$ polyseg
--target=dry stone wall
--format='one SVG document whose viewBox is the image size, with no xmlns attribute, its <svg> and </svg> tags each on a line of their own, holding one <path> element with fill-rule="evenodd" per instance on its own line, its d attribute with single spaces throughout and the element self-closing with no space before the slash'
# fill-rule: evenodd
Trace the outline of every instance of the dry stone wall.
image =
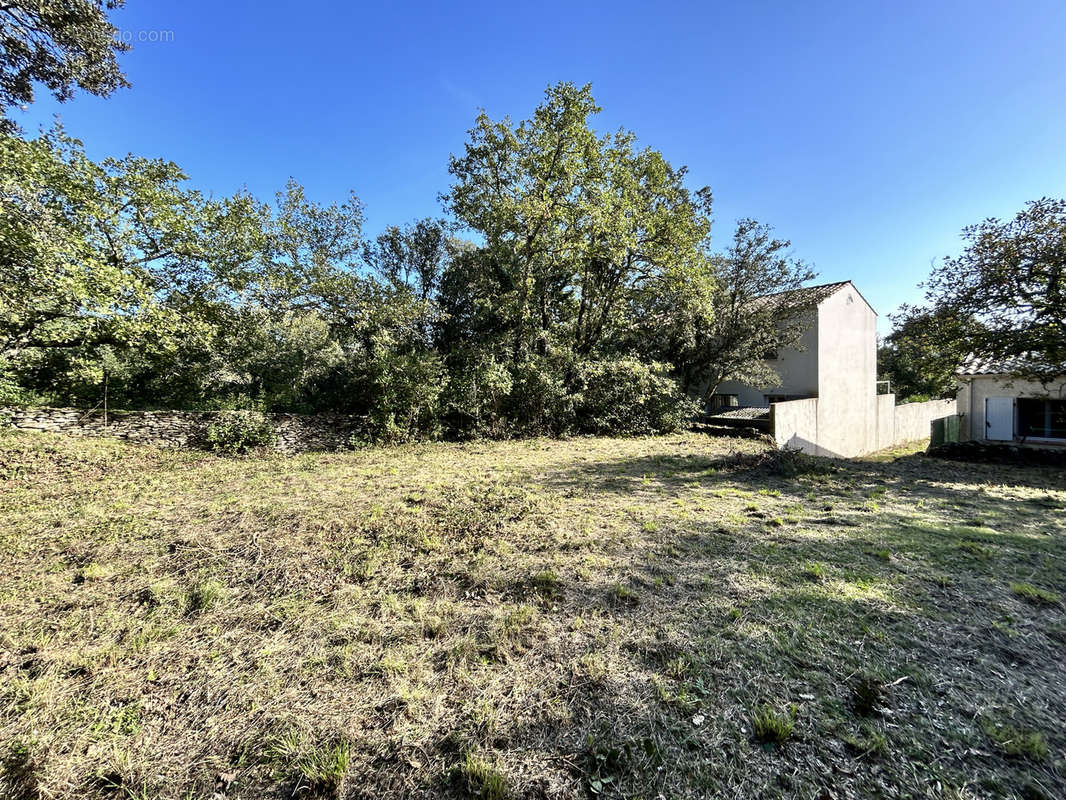
<svg viewBox="0 0 1066 800">
<path fill-rule="evenodd" d="M 205 445 L 208 426 L 220 412 L 154 411 L 108 411 L 106 426 L 103 411 L 65 408 L 0 408 L 0 427 L 13 427 L 18 429 L 59 433 L 76 436 L 108 437 L 167 447 L 201 447 Z M 308 415 L 274 413 L 266 415 L 273 420 L 277 431 L 277 450 L 290 453 L 312 450 L 334 450 L 346 447 L 352 435 L 366 421 L 362 416 L 328 413 Z"/>
</svg>

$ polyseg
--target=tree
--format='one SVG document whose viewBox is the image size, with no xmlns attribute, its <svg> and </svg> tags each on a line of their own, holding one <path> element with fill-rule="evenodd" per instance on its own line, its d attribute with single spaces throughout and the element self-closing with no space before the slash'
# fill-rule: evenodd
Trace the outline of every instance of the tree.
<svg viewBox="0 0 1066 800">
<path fill-rule="evenodd" d="M 447 406 L 473 429 L 492 428 L 501 413 L 515 432 L 563 433 L 580 424 L 581 374 L 615 375 L 634 382 L 633 397 L 653 382 L 625 361 L 634 354 L 655 356 L 638 330 L 643 311 L 653 308 L 664 328 L 675 315 L 703 303 L 656 303 L 670 290 L 678 297 L 705 296 L 711 196 L 706 188 L 691 192 L 685 185 L 686 169 L 672 167 L 658 151 L 637 148 L 634 135 L 624 130 L 599 136 L 589 122 L 599 111 L 589 88 L 562 82 L 547 89 L 543 103 L 520 124 L 479 115 L 463 154 L 451 159 L 452 188 L 444 201 L 460 223 L 478 234 L 484 245 L 458 253 L 442 276 L 439 295 L 443 320 L 439 341 L 448 348 L 449 390 Z M 506 365 L 507 379 L 502 379 L 499 365 Z"/>
<path fill-rule="evenodd" d="M 367 242 L 364 247 L 364 258 L 373 271 L 395 288 L 407 290 L 423 306 L 419 323 L 421 334 L 428 343 L 431 337 L 430 322 L 434 315 L 431 306 L 455 244 L 449 239 L 447 225 L 443 220 L 423 219 L 412 225 L 390 226 L 372 242 Z"/>
<path fill-rule="evenodd" d="M 123 350 L 166 350 L 203 332 L 203 314 L 212 302 L 220 303 L 227 273 L 242 271 L 262 246 L 259 207 L 245 195 L 213 201 L 181 186 L 186 177 L 175 163 L 131 157 L 95 162 L 87 158 L 80 143 L 58 128 L 31 141 L 0 133 L 0 159 L 5 165 L 0 180 L 0 360 L 59 370 L 65 359 L 52 356 L 42 360 L 42 353 L 66 352 L 72 369 L 95 359 L 93 352 L 104 346 L 114 347 L 114 358 L 122 358 Z"/>
<path fill-rule="evenodd" d="M 130 48 L 118 38 L 118 32 L 108 18 L 107 13 L 122 6 L 125 0 L 0 0 L 0 115 L 10 107 L 29 104 L 34 98 L 34 82 L 40 82 L 61 101 L 69 100 L 77 88 L 103 97 L 128 84 L 118 65 L 116 55 Z"/>
<path fill-rule="evenodd" d="M 1015 375 L 1047 383 L 1066 371 L 1066 200 L 1045 198 L 1031 202 L 1011 220 L 1005 222 L 992 218 L 964 229 L 962 236 L 967 245 L 961 256 L 945 258 L 935 267 L 926 287 L 930 309 L 919 312 L 954 325 L 972 319 L 981 324 L 968 334 L 969 351 L 982 358 L 1017 364 Z"/>
<path fill-rule="evenodd" d="M 426 218 L 406 227 L 390 226 L 372 242 L 365 243 L 364 258 L 374 271 L 387 281 L 410 289 L 422 301 L 428 300 L 434 295 L 449 255 L 449 243 L 447 227 L 445 221 Z"/>
<path fill-rule="evenodd" d="M 960 317 L 953 314 L 937 314 L 928 310 L 903 306 L 898 314 L 892 316 L 894 329 L 878 349 L 878 361 L 880 377 L 889 380 L 893 390 L 900 399 L 912 402 L 955 395 L 957 369 L 970 350 L 971 341 L 981 333 L 980 325 L 972 318 Z"/>
<path fill-rule="evenodd" d="M 701 247 L 709 233 L 709 191 L 690 192 L 684 185 L 685 169 L 673 169 L 659 153 L 649 149 L 636 151 L 634 135 L 624 131 L 599 137 L 589 126 L 589 118 L 599 112 L 589 88 L 564 82 L 548 88 L 544 101 L 530 118 L 515 126 L 507 119 L 495 122 L 480 114 L 462 156 L 452 157 L 449 169 L 455 181 L 445 201 L 458 220 L 485 239 L 480 258 L 458 262 L 458 267 L 471 266 L 484 271 L 477 282 L 495 287 L 494 313 L 506 322 L 510 360 L 517 365 L 529 357 L 589 357 L 617 339 L 621 328 L 628 327 L 627 305 L 630 295 L 665 273 L 699 261 Z"/>
<path fill-rule="evenodd" d="M 791 242 L 773 237 L 771 228 L 752 219 L 743 219 L 738 222 L 731 244 L 725 253 L 712 259 L 714 279 L 708 300 L 710 307 L 674 332 L 668 346 L 668 356 L 680 373 L 683 386 L 689 391 L 701 391 L 705 399 L 709 399 L 723 381 L 732 380 L 758 386 L 772 386 L 779 378 L 766 359 L 768 353 L 796 345 L 810 321 L 805 319 L 806 306 L 802 293 L 795 291 L 815 275 L 803 262 L 788 255 Z"/>
</svg>

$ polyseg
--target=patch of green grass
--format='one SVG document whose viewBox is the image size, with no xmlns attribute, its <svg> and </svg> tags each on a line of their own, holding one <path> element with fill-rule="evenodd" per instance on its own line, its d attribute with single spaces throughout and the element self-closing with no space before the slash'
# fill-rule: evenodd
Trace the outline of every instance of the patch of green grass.
<svg viewBox="0 0 1066 800">
<path fill-rule="evenodd" d="M 558 598 L 562 593 L 561 581 L 558 575 L 552 570 L 543 570 L 534 574 L 531 580 L 531 583 L 535 591 L 546 598 Z"/>
<path fill-rule="evenodd" d="M 962 552 L 970 556 L 981 559 L 987 558 L 993 554 L 993 550 L 989 547 L 976 541 L 966 540 L 959 544 L 958 549 Z"/>
<path fill-rule="evenodd" d="M 769 704 L 763 704 L 754 711 L 751 718 L 751 722 L 754 740 L 760 743 L 781 745 L 788 741 L 794 733 L 796 714 L 796 707 L 791 707 L 788 712 L 779 712 Z"/>
<path fill-rule="evenodd" d="M 827 577 L 828 571 L 825 565 L 819 562 L 813 561 L 806 563 L 803 568 L 803 575 L 807 578 L 814 581 L 823 581 Z"/>
<path fill-rule="evenodd" d="M 351 758 L 351 745 L 347 740 L 337 739 L 320 742 L 313 741 L 308 735 L 295 729 L 291 729 L 269 740 L 266 751 L 267 759 L 278 766 L 283 772 L 298 781 L 297 792 L 333 795 L 338 790 L 347 772 Z"/>
<path fill-rule="evenodd" d="M 886 735 L 872 726 L 864 723 L 860 728 L 858 734 L 846 734 L 841 738 L 852 753 L 860 758 L 877 757 L 885 757 L 889 752 L 889 744 Z"/>
<path fill-rule="evenodd" d="M 887 548 L 872 548 L 864 551 L 869 555 L 883 562 L 889 562 L 892 558 L 892 552 Z"/>
<path fill-rule="evenodd" d="M 611 602 L 616 605 L 635 607 L 639 602 L 639 596 L 637 592 L 630 587 L 620 582 L 613 583 L 608 592 L 608 596 Z"/>
<path fill-rule="evenodd" d="M 77 585 L 87 582 L 100 580 L 104 578 L 108 575 L 108 570 L 102 565 L 94 562 L 86 565 L 78 569 L 75 574 L 73 582 Z"/>
<path fill-rule="evenodd" d="M 996 746 L 999 750 L 1009 756 L 1029 759 L 1035 761 L 1039 761 L 1047 758 L 1050 752 L 1049 745 L 1043 733 L 1036 731 L 1020 729 L 1010 724 L 994 721 L 984 717 L 979 723 L 982 731 Z"/>
<path fill-rule="evenodd" d="M 685 679 L 690 673 L 691 665 L 688 659 L 684 656 L 678 656 L 667 662 L 664 670 L 665 674 L 676 679 Z"/>
<path fill-rule="evenodd" d="M 224 587 L 217 581 L 208 579 L 197 582 L 187 590 L 185 600 L 185 610 L 188 615 L 193 615 L 201 613 L 215 606 L 222 598 L 224 594 Z"/>
<path fill-rule="evenodd" d="M 511 791 L 506 776 L 487 761 L 471 752 L 467 752 L 455 771 L 469 795 L 484 800 L 505 800 L 511 796 Z"/>
<path fill-rule="evenodd" d="M 1013 594 L 1023 600 L 1033 605 L 1040 606 L 1052 606 L 1059 605 L 1061 601 L 1061 597 L 1058 593 L 1038 587 L 1026 582 L 1011 582 L 1010 589 Z"/>
</svg>

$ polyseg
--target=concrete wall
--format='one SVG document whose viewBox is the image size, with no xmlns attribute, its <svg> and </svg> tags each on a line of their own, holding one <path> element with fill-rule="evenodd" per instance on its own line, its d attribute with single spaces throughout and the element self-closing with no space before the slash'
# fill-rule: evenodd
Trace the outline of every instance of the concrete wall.
<svg viewBox="0 0 1066 800">
<path fill-rule="evenodd" d="M 932 421 L 957 413 L 955 400 L 940 400 L 895 406 L 895 395 L 889 394 L 857 399 L 856 407 L 869 410 L 871 417 L 849 435 L 841 435 L 838 422 L 829 419 L 827 431 L 825 401 L 822 397 L 778 403 L 771 405 L 771 432 L 778 446 L 798 448 L 812 455 L 847 458 L 856 457 L 905 443 L 929 438 Z"/>
<path fill-rule="evenodd" d="M 874 449 L 883 449 L 890 446 L 895 438 L 895 394 L 884 394 L 876 396 L 877 426 L 877 436 Z"/>
<path fill-rule="evenodd" d="M 934 400 L 925 402 L 897 405 L 894 409 L 894 433 L 892 443 L 881 445 L 880 449 L 897 444 L 928 438 L 930 434 L 930 425 L 933 420 L 955 415 L 957 411 L 956 400 Z"/>
<path fill-rule="evenodd" d="M 776 359 L 768 361 L 780 378 L 778 384 L 771 386 L 753 387 L 734 381 L 723 382 L 718 389 L 719 394 L 737 394 L 739 406 L 768 407 L 766 395 L 785 395 L 818 396 L 818 335 L 817 314 L 813 312 L 802 320 L 806 328 L 796 348 L 782 348 Z"/>
<path fill-rule="evenodd" d="M 60 433 L 68 435 L 115 438 L 166 447 L 198 447 L 205 446 L 207 427 L 220 412 L 146 411 L 118 411 L 108 413 L 108 424 L 104 426 L 102 410 L 94 410 L 43 408 L 0 408 L 0 427 L 9 426 L 24 430 Z M 365 418 L 354 415 L 325 413 L 313 415 L 269 414 L 277 431 L 277 450 L 290 453 L 311 450 L 331 450 L 346 447 L 353 433 L 365 424 Z"/>
<path fill-rule="evenodd" d="M 810 398 L 771 404 L 771 432 L 778 446 L 799 449 L 814 455 L 820 454 L 818 450 L 818 398 Z"/>
<path fill-rule="evenodd" d="M 1058 398 L 1066 397 L 1066 381 L 1050 385 L 1046 387 L 1037 382 L 1014 379 L 1002 376 L 983 375 L 983 376 L 961 377 L 957 395 L 958 410 L 963 416 L 960 434 L 960 439 L 983 440 L 985 436 L 985 398 L 1000 396 L 1004 397 L 1023 398 L 1049 397 Z"/>
</svg>

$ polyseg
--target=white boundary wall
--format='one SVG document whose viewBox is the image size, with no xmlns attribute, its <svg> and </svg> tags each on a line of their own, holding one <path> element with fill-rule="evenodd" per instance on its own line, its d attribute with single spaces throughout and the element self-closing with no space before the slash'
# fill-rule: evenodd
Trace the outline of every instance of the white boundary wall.
<svg viewBox="0 0 1066 800">
<path fill-rule="evenodd" d="M 840 415 L 828 404 L 813 398 L 771 404 L 771 432 L 779 446 L 797 448 L 814 455 L 848 458 L 863 455 L 904 443 L 928 438 L 932 421 L 957 414 L 957 400 L 942 400 L 896 405 L 894 395 L 888 394 L 867 398 L 855 398 L 851 408 L 861 411 L 857 420 L 854 414 L 845 417 Z"/>
</svg>

